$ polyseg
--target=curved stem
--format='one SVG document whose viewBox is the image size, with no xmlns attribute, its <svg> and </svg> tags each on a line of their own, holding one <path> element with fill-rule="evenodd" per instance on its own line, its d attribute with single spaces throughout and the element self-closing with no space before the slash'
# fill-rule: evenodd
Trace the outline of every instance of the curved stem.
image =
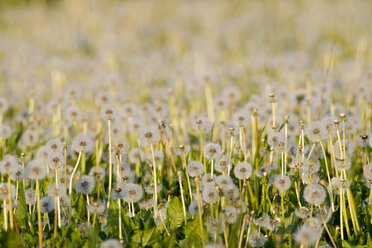
<svg viewBox="0 0 372 248">
<path fill-rule="evenodd" d="M 73 170 L 73 171 L 70 176 L 69 189 L 69 194 L 72 202 L 72 182 L 74 174 L 75 174 L 80 161 L 82 153 L 82 151 L 80 151 L 78 157 L 76 164 Z"/>
</svg>

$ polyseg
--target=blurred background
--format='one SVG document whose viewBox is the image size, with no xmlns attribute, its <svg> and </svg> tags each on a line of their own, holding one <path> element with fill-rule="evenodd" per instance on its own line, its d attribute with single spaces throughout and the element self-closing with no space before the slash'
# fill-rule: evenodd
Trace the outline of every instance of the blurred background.
<svg viewBox="0 0 372 248">
<path fill-rule="evenodd" d="M 371 71 L 371 53 L 370 44 L 372 33 L 372 1 L 356 0 L 315 0 L 281 1 L 273 0 L 261 1 L 129 1 L 109 0 L 105 1 L 91 0 L 1 0 L 0 7 L 0 88 L 4 95 L 12 95 L 15 103 L 29 94 L 35 94 L 36 86 L 41 98 L 50 98 L 50 91 L 55 96 L 69 85 L 90 85 L 85 90 L 94 93 L 103 88 L 122 99 L 148 99 L 161 97 L 169 88 L 178 83 L 184 84 L 184 94 L 198 94 L 201 79 L 207 75 L 215 85 L 215 91 L 229 84 L 237 85 L 247 95 L 258 90 L 257 85 L 274 81 L 278 83 L 288 85 L 289 89 L 305 85 L 306 77 L 310 76 L 314 82 L 323 82 L 327 68 L 331 68 L 328 79 L 341 87 L 349 84 L 337 84 L 340 80 L 351 83 L 367 79 Z"/>
</svg>

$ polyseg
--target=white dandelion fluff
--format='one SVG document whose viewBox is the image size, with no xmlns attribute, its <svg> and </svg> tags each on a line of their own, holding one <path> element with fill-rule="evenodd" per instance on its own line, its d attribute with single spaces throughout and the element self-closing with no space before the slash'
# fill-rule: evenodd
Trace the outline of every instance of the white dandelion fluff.
<svg viewBox="0 0 372 248">
<path fill-rule="evenodd" d="M 321 185 L 317 184 L 309 184 L 311 185 L 307 185 L 304 191 L 304 199 L 309 203 L 318 206 L 324 202 L 326 198 L 326 191 Z"/>
<path fill-rule="evenodd" d="M 83 175 L 75 184 L 75 190 L 79 193 L 84 194 L 88 194 L 92 192 L 95 186 L 95 181 L 93 177 L 85 175 Z"/>
<path fill-rule="evenodd" d="M 195 161 L 190 161 L 188 164 L 188 172 L 191 177 L 196 177 L 202 175 L 204 172 L 204 166 L 201 162 L 194 160 Z"/>
<path fill-rule="evenodd" d="M 38 160 L 32 160 L 26 167 L 26 175 L 29 179 L 34 180 L 40 180 L 44 178 L 47 174 L 47 170 L 46 166 L 42 161 Z"/>
<path fill-rule="evenodd" d="M 246 162 L 241 162 L 236 165 L 235 164 L 234 170 L 234 174 L 236 178 L 241 179 L 249 179 L 252 174 L 252 167 L 250 163 Z"/>
<path fill-rule="evenodd" d="M 222 149 L 220 145 L 216 143 L 208 143 L 204 148 L 203 152 L 204 156 L 208 159 L 213 160 L 219 159 L 222 155 Z"/>
</svg>

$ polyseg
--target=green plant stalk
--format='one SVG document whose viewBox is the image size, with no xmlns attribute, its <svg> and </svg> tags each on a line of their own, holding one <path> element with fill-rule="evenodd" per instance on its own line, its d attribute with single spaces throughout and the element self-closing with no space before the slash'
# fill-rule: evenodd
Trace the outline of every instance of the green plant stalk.
<svg viewBox="0 0 372 248">
<path fill-rule="evenodd" d="M 184 167 L 187 180 L 189 192 L 190 202 L 191 202 L 193 198 L 192 194 L 192 190 L 189 176 L 188 169 L 186 163 L 186 158 L 184 153 L 182 157 L 183 163 L 183 165 Z"/>
<path fill-rule="evenodd" d="M 346 209 L 345 198 L 343 190 L 342 189 L 342 194 L 343 202 L 342 200 L 343 215 L 345 223 L 346 230 L 348 238 L 349 240 L 351 237 L 350 229 L 349 225 L 347 211 Z"/>
<path fill-rule="evenodd" d="M 182 174 L 179 170 L 178 174 L 178 178 L 181 194 L 182 205 L 184 217 L 185 225 L 187 224 L 187 220 L 186 209 L 185 205 L 184 194 L 182 184 Z"/>
<path fill-rule="evenodd" d="M 298 202 L 300 209 L 302 206 L 302 205 L 300 201 L 300 198 L 298 188 L 299 185 L 297 185 L 297 179 L 295 182 L 295 191 Z"/>
<path fill-rule="evenodd" d="M 8 175 L 8 192 L 9 208 L 9 218 L 10 226 L 10 230 L 13 230 L 14 226 L 13 221 L 13 217 L 12 210 L 13 212 L 12 201 L 12 197 L 11 186 L 10 175 Z"/>
<path fill-rule="evenodd" d="M 36 191 L 37 203 L 37 207 L 38 225 L 38 234 L 39 248 L 42 248 L 42 242 L 43 244 L 42 237 L 42 226 L 41 217 L 40 196 L 39 181 L 40 180 L 36 179 Z"/>
<path fill-rule="evenodd" d="M 201 202 L 199 188 L 199 180 L 197 177 L 195 181 L 197 196 L 198 206 L 198 210 L 199 220 L 200 230 L 202 242 L 202 247 L 206 246 L 205 245 L 204 236 L 204 232 L 202 216 Z"/>
<path fill-rule="evenodd" d="M 282 190 L 281 195 L 281 199 L 282 215 L 283 231 L 283 236 L 285 232 L 285 216 L 284 201 L 284 190 Z M 311 223 L 311 220 L 310 221 Z"/>
<path fill-rule="evenodd" d="M 78 157 L 76 164 L 70 176 L 69 189 L 69 194 L 72 202 L 72 183 L 74 174 L 75 174 L 80 161 L 82 153 L 82 151 L 80 151 Z"/>
<path fill-rule="evenodd" d="M 244 157 L 244 161 L 247 161 L 247 157 L 246 144 L 246 140 L 244 128 L 243 126 L 240 126 L 240 130 L 239 134 L 240 140 L 240 144 Z"/>
<path fill-rule="evenodd" d="M 202 161 L 203 153 L 204 145 L 203 138 L 203 134 L 201 130 L 199 134 L 200 142 L 200 151 L 199 158 L 200 162 Z M 206 169 L 206 165 L 204 163 L 205 171 L 207 171 Z"/>
<path fill-rule="evenodd" d="M 332 212 L 334 212 L 334 208 L 333 191 L 331 181 L 330 174 L 329 170 L 327 157 L 326 154 L 322 141 L 320 141 L 321 148 L 323 153 L 325 164 L 328 180 L 329 185 L 330 189 L 330 196 Z"/>
<path fill-rule="evenodd" d="M 233 145 L 234 138 L 233 135 L 231 135 L 230 140 L 230 148 L 229 157 L 228 172 L 228 176 L 230 176 L 231 167 L 232 161 Z"/>
<path fill-rule="evenodd" d="M 156 163 L 155 159 L 153 146 L 151 142 L 150 145 L 150 146 L 152 158 L 153 167 L 154 185 L 154 216 L 156 220 L 157 218 L 157 176 Z"/>
<path fill-rule="evenodd" d="M 340 225 L 341 235 L 341 239 L 344 240 L 344 236 L 343 223 L 342 212 L 343 214 L 343 207 L 342 200 L 343 202 L 342 197 L 343 199 L 342 195 L 343 195 L 342 189 L 343 188 L 339 187 L 340 204 Z M 337 173 L 337 170 L 336 171 Z"/>
<path fill-rule="evenodd" d="M 7 216 L 7 212 L 6 208 L 2 209 L 5 211 L 3 211 L 4 215 L 4 228 L 6 232 L 8 229 L 8 223 Z M 3 202 L 4 206 L 6 203 L 5 199 Z"/>
<path fill-rule="evenodd" d="M 118 207 L 118 223 L 119 235 L 119 239 L 122 243 L 123 240 L 122 231 L 122 224 L 121 209 L 121 202 L 120 198 L 117 199 Z"/>
<path fill-rule="evenodd" d="M 239 243 L 238 247 L 241 248 L 243 239 L 244 231 L 244 226 L 246 221 L 247 215 L 246 213 L 243 218 L 242 225 L 241 224 L 240 234 Z"/>
<path fill-rule="evenodd" d="M 87 208 L 87 221 L 89 227 L 90 221 L 90 213 L 88 207 Z M 86 193 L 87 206 L 90 206 L 89 197 L 88 193 L 87 195 Z"/>
<path fill-rule="evenodd" d="M 109 184 L 107 204 L 107 209 L 109 209 L 110 201 L 111 197 L 112 183 L 112 148 L 111 131 L 111 121 L 109 118 L 107 122 L 108 126 L 108 130 L 109 146 L 109 165 Z"/>
</svg>

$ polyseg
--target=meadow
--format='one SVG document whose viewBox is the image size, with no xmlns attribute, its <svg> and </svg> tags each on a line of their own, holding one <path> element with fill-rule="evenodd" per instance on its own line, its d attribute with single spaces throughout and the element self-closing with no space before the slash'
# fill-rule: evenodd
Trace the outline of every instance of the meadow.
<svg viewBox="0 0 372 248">
<path fill-rule="evenodd" d="M 34 1 L 3 2 L 0 7 L 0 247 L 95 247 L 106 248 L 129 247 L 201 247 L 205 248 L 290 247 L 308 248 L 313 247 L 372 247 L 372 103 L 371 2 L 359 0 L 239 1 L 164 1 L 74 0 Z"/>
</svg>

